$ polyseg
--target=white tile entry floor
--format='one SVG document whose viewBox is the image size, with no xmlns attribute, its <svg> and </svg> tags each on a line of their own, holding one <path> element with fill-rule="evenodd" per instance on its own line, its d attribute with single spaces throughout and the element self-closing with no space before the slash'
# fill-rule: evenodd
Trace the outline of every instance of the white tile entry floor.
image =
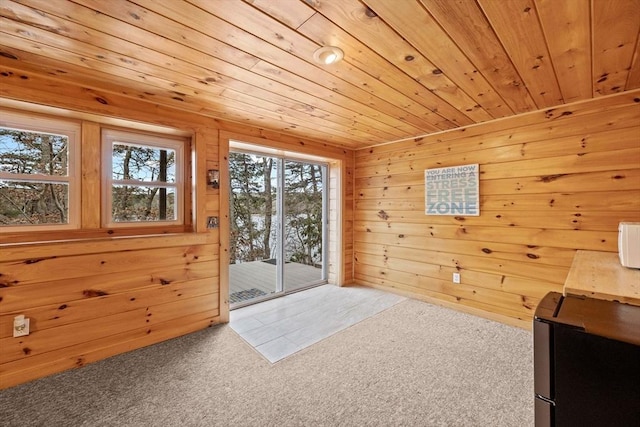
<svg viewBox="0 0 640 427">
<path fill-rule="evenodd" d="M 405 297 L 362 286 L 340 287 L 332 285 L 325 285 L 231 311 L 230 316 L 230 327 L 273 364 L 286 357 L 384 310 L 406 299 Z"/>
</svg>

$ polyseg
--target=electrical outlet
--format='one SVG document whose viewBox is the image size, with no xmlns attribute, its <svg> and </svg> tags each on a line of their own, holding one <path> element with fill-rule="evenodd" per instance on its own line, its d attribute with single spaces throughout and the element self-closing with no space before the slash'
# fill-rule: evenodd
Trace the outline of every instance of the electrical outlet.
<svg viewBox="0 0 640 427">
<path fill-rule="evenodd" d="M 29 334 L 30 319 L 23 316 L 25 315 L 14 316 L 13 331 L 13 337 L 18 337 L 30 335 Z"/>
<path fill-rule="evenodd" d="M 461 281 L 460 274 L 461 273 L 456 272 L 454 272 L 452 277 L 453 283 L 460 284 L 460 279 Z"/>
</svg>

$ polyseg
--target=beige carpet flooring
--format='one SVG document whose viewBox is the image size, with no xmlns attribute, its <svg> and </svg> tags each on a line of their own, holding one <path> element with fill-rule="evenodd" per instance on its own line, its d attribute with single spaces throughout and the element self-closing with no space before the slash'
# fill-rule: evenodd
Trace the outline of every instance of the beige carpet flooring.
<svg viewBox="0 0 640 427">
<path fill-rule="evenodd" d="M 532 336 L 530 332 L 413 300 L 407 300 L 274 364 L 268 362 L 226 325 L 219 326 L 16 387 L 0 391 L 0 424 L 6 427 L 21 426 L 390 426 L 533 426 Z"/>
</svg>

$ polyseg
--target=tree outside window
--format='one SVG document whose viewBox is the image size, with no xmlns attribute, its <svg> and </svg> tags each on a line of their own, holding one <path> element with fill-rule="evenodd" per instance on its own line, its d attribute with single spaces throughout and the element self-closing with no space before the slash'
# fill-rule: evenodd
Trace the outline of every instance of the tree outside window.
<svg viewBox="0 0 640 427">
<path fill-rule="evenodd" d="M 108 217 L 107 224 L 133 223 L 181 222 L 181 217 L 182 181 L 179 176 L 183 149 L 181 141 L 176 141 L 144 135 L 112 131 L 105 131 L 105 156 L 108 160 L 105 165 L 108 169 L 109 181 L 105 186 L 108 203 L 106 210 Z"/>
<path fill-rule="evenodd" d="M 302 264 L 318 266 L 322 264 L 323 210 L 323 165 L 296 161 L 278 162 L 276 158 L 232 151 L 229 156 L 230 192 L 230 260 L 231 264 L 274 258 L 276 254 L 278 214 L 284 215 L 284 234 L 283 238 L 285 260 Z M 284 167 L 284 187 L 279 190 L 284 200 L 284 212 L 277 212 L 277 186 L 278 164 Z"/>
<path fill-rule="evenodd" d="M 76 185 L 73 174 L 73 157 L 71 153 L 74 147 L 75 134 L 78 130 L 76 124 L 68 124 L 68 132 L 48 132 L 49 123 L 45 120 L 40 120 L 4 113 L 15 121 L 14 126 L 0 123 L 0 227 L 26 227 L 30 229 L 37 227 L 75 227 L 77 210 L 73 203 L 72 192 L 77 189 L 70 188 Z M 56 127 L 64 127 L 64 124 L 55 123 Z"/>
</svg>

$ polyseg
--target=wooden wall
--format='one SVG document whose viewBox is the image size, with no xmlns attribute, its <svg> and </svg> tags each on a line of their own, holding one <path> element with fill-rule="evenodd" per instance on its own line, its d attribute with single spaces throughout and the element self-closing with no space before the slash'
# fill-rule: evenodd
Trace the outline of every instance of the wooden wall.
<svg viewBox="0 0 640 427">
<path fill-rule="evenodd" d="M 11 233 L 4 229 L 0 238 L 0 388 L 4 388 L 197 330 L 221 321 L 219 269 L 219 230 L 206 230 L 206 215 L 219 215 L 217 194 L 203 186 L 203 166 L 217 161 L 217 130 L 205 126 L 208 122 L 194 118 L 182 121 L 178 112 L 156 107 L 154 120 L 144 111 L 139 113 L 134 109 L 145 104 L 106 94 L 107 106 L 101 112 L 98 106 L 90 113 L 82 104 L 86 99 L 75 100 L 78 111 L 69 110 L 71 99 L 66 103 L 46 102 L 51 105 L 64 104 L 65 109 L 57 109 L 3 99 L 2 106 L 29 110 L 55 117 L 80 119 L 82 123 L 82 197 L 91 200 L 82 202 L 82 229 L 59 232 Z M 105 229 L 100 227 L 100 129 L 106 125 L 141 130 L 167 129 L 170 133 L 190 135 L 192 151 L 198 167 L 197 178 L 192 176 L 187 190 L 187 200 L 195 200 L 195 223 L 188 219 L 186 229 L 154 229 L 159 235 L 145 235 L 146 229 Z M 31 335 L 19 338 L 12 337 L 13 316 L 23 314 L 30 319 Z M 113 104 L 131 105 L 132 109 L 126 114 L 115 109 Z M 77 89 L 57 87 L 62 101 L 65 93 L 78 93 Z M 43 90 L 36 101 L 57 98 Z M 92 102 L 103 105 L 97 97 Z"/>
<path fill-rule="evenodd" d="M 219 320 L 218 246 L 213 238 L 203 235 L 193 235 L 137 238 L 118 240 L 98 240 L 31 245 L 26 247 L 4 248 L 0 265 L 2 276 L 0 330 L 0 386 L 5 387 L 64 370 L 200 329 Z M 12 320 L 16 314 L 23 314 L 31 319 L 31 335 L 19 338 L 12 338 Z"/>
<path fill-rule="evenodd" d="M 414 140 L 394 143 L 356 151 L 354 234 L 356 282 L 385 289 L 529 328 L 536 304 L 548 291 L 561 291 L 576 249 L 617 252 L 617 226 L 620 221 L 640 221 L 640 90 L 488 123 Z M 480 217 L 426 216 L 424 212 L 424 169 L 480 163 Z M 461 272 L 461 284 L 452 284 L 452 272 Z"/>
<path fill-rule="evenodd" d="M 63 84 L 52 78 L 15 72 L 2 74 L 0 83 L 0 108 L 21 109 L 81 120 L 83 124 L 82 149 L 98 153 L 100 127 L 106 124 L 135 129 L 154 130 L 161 126 L 192 136 L 192 150 L 196 176 L 192 178 L 193 230 L 145 236 L 136 235 L 135 230 L 107 230 L 99 227 L 99 214 L 88 208 L 83 211 L 83 229 L 62 234 L 36 233 L 26 237 L 15 233 L 0 232 L 0 389 L 8 387 L 188 333 L 216 323 L 228 321 L 228 276 L 221 252 L 228 250 L 228 228 L 206 229 L 207 216 L 223 216 L 229 202 L 221 199 L 221 190 L 206 186 L 206 169 L 226 167 L 226 153 L 220 149 L 220 132 L 227 131 L 281 142 L 294 150 L 332 151 L 322 143 L 291 138 L 281 134 L 224 122 L 111 93 Z M 99 191 L 100 171 L 94 163 L 83 161 L 83 181 L 89 194 L 93 184 Z M 31 319 L 31 335 L 12 338 L 13 317 L 21 313 Z M 353 151 L 334 150 L 344 166 L 353 168 Z M 352 280 L 351 271 L 343 277 L 343 283 Z M 350 270 L 352 255 L 344 263 Z M 343 202 L 352 204 L 352 198 Z"/>
</svg>

